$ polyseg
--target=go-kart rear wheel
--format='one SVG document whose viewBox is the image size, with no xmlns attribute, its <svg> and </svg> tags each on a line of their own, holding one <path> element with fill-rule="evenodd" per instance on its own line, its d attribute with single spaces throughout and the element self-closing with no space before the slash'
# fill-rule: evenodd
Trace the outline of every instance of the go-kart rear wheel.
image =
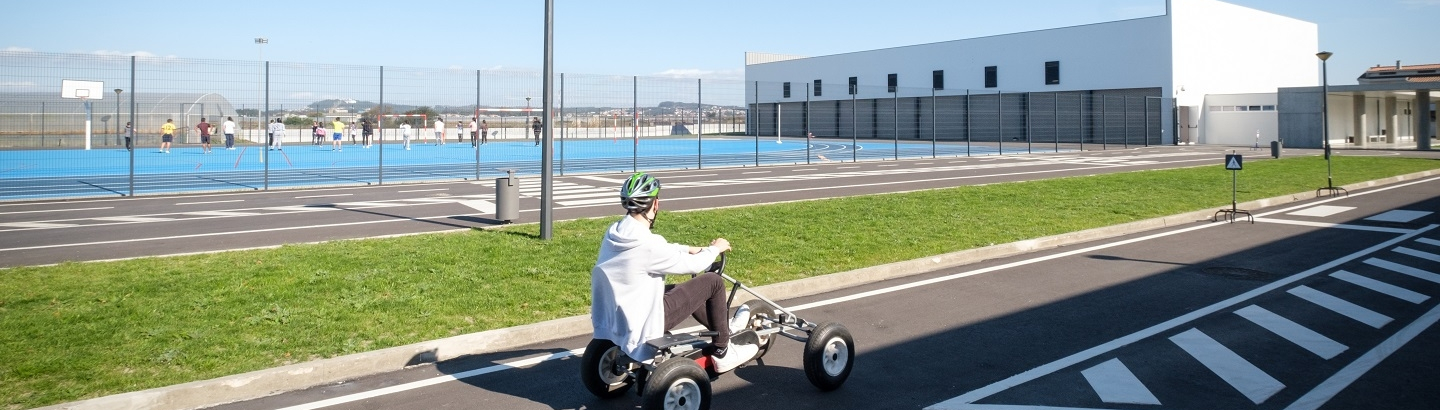
<svg viewBox="0 0 1440 410">
<path fill-rule="evenodd" d="M 837 323 L 823 323 L 811 331 L 804 350 L 803 359 L 805 372 L 810 382 L 822 391 L 830 391 L 840 387 L 847 379 L 853 367 L 855 348 L 852 336 L 844 326 Z"/>
<path fill-rule="evenodd" d="M 624 395 L 633 382 L 629 376 L 621 359 L 625 356 L 619 347 L 609 340 L 601 339 L 592 339 L 586 348 L 582 356 L 580 373 L 582 382 L 591 393 L 600 398 L 614 398 Z"/>
<path fill-rule="evenodd" d="M 649 410 L 706 410 L 710 408 L 711 394 L 710 380 L 705 371 L 695 361 L 681 357 L 677 357 L 664 361 L 658 365 L 645 383 L 642 400 L 643 408 Z"/>
<path fill-rule="evenodd" d="M 748 317 L 746 321 L 748 328 L 757 332 L 759 350 L 754 359 L 759 359 L 766 354 L 778 336 L 774 334 L 758 335 L 763 330 L 779 327 L 774 321 L 779 319 L 779 310 L 773 306 L 759 299 L 745 302 L 740 309 L 737 309 L 737 313 L 748 312 Z"/>
</svg>

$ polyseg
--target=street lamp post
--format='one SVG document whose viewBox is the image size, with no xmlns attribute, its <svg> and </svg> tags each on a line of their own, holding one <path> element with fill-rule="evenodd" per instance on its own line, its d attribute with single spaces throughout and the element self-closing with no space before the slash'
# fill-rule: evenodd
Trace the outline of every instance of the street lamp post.
<svg viewBox="0 0 1440 410">
<path fill-rule="evenodd" d="M 1324 157 L 1327 164 L 1327 186 L 1317 189 L 1316 195 L 1320 196 L 1321 192 L 1325 192 L 1332 197 L 1343 191 L 1347 197 L 1349 192 L 1343 188 L 1334 186 L 1331 159 L 1332 151 L 1329 132 L 1328 115 L 1328 67 L 1327 60 L 1334 54 L 1327 51 L 1323 51 L 1315 54 L 1322 62 L 1322 132 Z"/>
<path fill-rule="evenodd" d="M 120 118 L 119 116 L 120 110 L 120 96 L 123 91 L 122 89 L 117 88 L 113 90 L 117 94 L 116 102 L 116 106 L 115 125 L 116 144 L 119 145 L 121 136 L 120 127 L 118 123 Z"/>
<path fill-rule="evenodd" d="M 525 97 L 526 102 L 526 106 L 525 117 L 522 122 L 522 135 L 526 133 L 530 133 L 530 118 L 527 118 L 532 115 L 530 102 L 532 97 Z M 537 135 L 536 145 L 539 146 L 538 137 Z"/>
</svg>

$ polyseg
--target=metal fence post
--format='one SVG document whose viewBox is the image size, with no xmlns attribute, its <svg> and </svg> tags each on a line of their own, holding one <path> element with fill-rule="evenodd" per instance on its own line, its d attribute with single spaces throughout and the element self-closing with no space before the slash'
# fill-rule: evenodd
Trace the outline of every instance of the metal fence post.
<svg viewBox="0 0 1440 410">
<path fill-rule="evenodd" d="M 268 120 L 269 114 L 269 103 L 270 79 L 269 62 L 265 60 L 263 69 L 264 73 L 264 81 L 263 92 L 264 115 Z M 263 174 L 263 189 L 268 191 L 269 171 L 270 160 L 269 155 L 270 146 L 273 146 L 273 141 L 266 141 L 267 143 L 262 149 L 262 156 L 264 165 Z M 268 130 L 260 132 L 264 135 Z M 182 104 L 182 112 L 185 110 Z"/>
<path fill-rule="evenodd" d="M 858 93 L 858 88 L 851 91 L 852 101 L 852 144 L 851 148 L 852 154 L 852 162 L 858 162 L 858 118 L 857 120 L 858 113 L 857 109 L 858 103 L 856 97 Z"/>
<path fill-rule="evenodd" d="M 1004 129 L 1003 118 L 1003 91 L 997 91 L 997 132 L 998 154 L 1002 156 L 1004 155 L 1003 146 L 1003 140 L 1004 136 L 1003 133 Z"/>
<path fill-rule="evenodd" d="M 811 128 L 811 119 L 810 114 L 811 106 L 810 97 L 812 93 L 810 89 L 811 84 L 807 82 L 806 85 L 806 99 L 804 109 L 804 128 L 805 134 L 802 136 L 805 138 L 806 146 L 806 164 L 810 164 L 811 150 L 810 138 Z"/>
<path fill-rule="evenodd" d="M 892 133 L 893 145 L 892 143 L 894 159 L 898 160 L 898 85 L 893 92 L 892 90 Z"/>
<path fill-rule="evenodd" d="M 703 119 L 704 115 L 703 100 L 703 84 L 702 79 L 697 79 L 697 110 L 696 125 L 697 147 L 697 169 L 703 169 Z"/>
<path fill-rule="evenodd" d="M 136 110 L 136 87 L 136 56 L 131 55 L 130 60 L 130 117 L 129 126 L 127 130 L 129 140 L 127 146 L 129 153 L 129 162 L 128 183 L 129 189 L 128 196 L 134 197 L 135 156 L 134 152 L 138 145 L 138 138 L 135 132 L 136 126 L 138 128 Z"/>
<path fill-rule="evenodd" d="M 932 87 L 931 111 L 932 127 L 932 159 L 937 157 L 937 145 L 936 147 L 938 136 L 938 121 L 937 112 L 938 100 L 936 94 L 936 90 Z"/>
</svg>

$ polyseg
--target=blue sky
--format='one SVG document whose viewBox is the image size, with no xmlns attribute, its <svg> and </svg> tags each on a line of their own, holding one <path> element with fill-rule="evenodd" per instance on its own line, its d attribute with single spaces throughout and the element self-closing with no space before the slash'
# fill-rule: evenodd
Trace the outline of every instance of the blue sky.
<svg viewBox="0 0 1440 410">
<path fill-rule="evenodd" d="M 64 53 L 133 54 L 189 58 L 257 60 L 262 51 L 252 39 L 263 36 L 271 40 L 263 49 L 264 59 L 274 61 L 446 68 L 538 70 L 542 66 L 543 0 L 476 0 L 321 2 L 269 1 L 227 2 L 70 0 L 63 11 L 46 2 L 8 2 L 5 25 L 0 26 L 0 49 Z M 823 55 L 1150 16 L 1164 13 L 1165 0 L 1062 0 L 984 1 L 973 0 L 795 1 L 556 0 L 556 72 L 743 79 L 743 52 L 754 51 L 804 55 Z M 1336 54 L 1330 61 L 1331 84 L 1352 84 L 1365 68 L 1380 64 L 1440 63 L 1433 22 L 1440 13 L 1440 0 L 1231 0 L 1235 4 L 1318 23 L 1321 47 Z"/>
</svg>

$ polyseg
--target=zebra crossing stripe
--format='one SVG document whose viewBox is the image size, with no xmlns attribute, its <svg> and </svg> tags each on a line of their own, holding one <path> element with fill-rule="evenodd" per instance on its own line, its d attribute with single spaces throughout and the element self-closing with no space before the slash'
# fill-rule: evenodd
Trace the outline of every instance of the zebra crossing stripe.
<svg viewBox="0 0 1440 410">
<path fill-rule="evenodd" d="M 1256 305 L 1251 305 L 1234 312 L 1238 315 L 1295 344 L 1327 360 L 1332 358 L 1345 351 L 1348 347 L 1306 327 Z"/>
<path fill-rule="evenodd" d="M 1420 238 L 1415 241 L 1425 244 L 1435 246 L 1440 246 L 1440 241 L 1435 240 L 1427 238 Z"/>
<path fill-rule="evenodd" d="M 1082 371 L 1082 375 L 1105 403 L 1160 405 L 1159 401 L 1128 368 L 1116 358 L 1107 361 Z"/>
<path fill-rule="evenodd" d="M 1377 329 L 1392 321 L 1392 318 L 1342 299 L 1302 285 L 1291 289 L 1287 292 L 1315 304 L 1370 326 Z"/>
<path fill-rule="evenodd" d="M 1314 410 L 1324 405 L 1337 394 L 1417 336 L 1434 324 L 1440 317 L 1440 306 L 1437 306 L 1377 345 L 1376 347 L 1367 352 L 1285 408 L 1285 410 Z"/>
<path fill-rule="evenodd" d="M 1421 279 L 1436 283 L 1440 283 L 1440 275 L 1419 269 L 1376 258 L 1368 258 L 1363 262 L 1371 265 L 1404 274 Z"/>
<path fill-rule="evenodd" d="M 1416 250 L 1404 247 L 1398 247 L 1393 251 L 1395 252 L 1424 259 L 1436 262 L 1440 262 L 1440 255 Z"/>
<path fill-rule="evenodd" d="M 1193 328 L 1169 338 L 1174 343 L 1222 379 L 1244 395 L 1254 403 L 1259 404 L 1284 388 L 1283 384 L 1234 352 L 1199 330 Z"/>
<path fill-rule="evenodd" d="M 1329 275 L 1335 278 L 1343 281 L 1413 303 L 1417 304 L 1423 302 L 1429 298 L 1428 296 L 1384 282 L 1342 270 Z"/>
</svg>

